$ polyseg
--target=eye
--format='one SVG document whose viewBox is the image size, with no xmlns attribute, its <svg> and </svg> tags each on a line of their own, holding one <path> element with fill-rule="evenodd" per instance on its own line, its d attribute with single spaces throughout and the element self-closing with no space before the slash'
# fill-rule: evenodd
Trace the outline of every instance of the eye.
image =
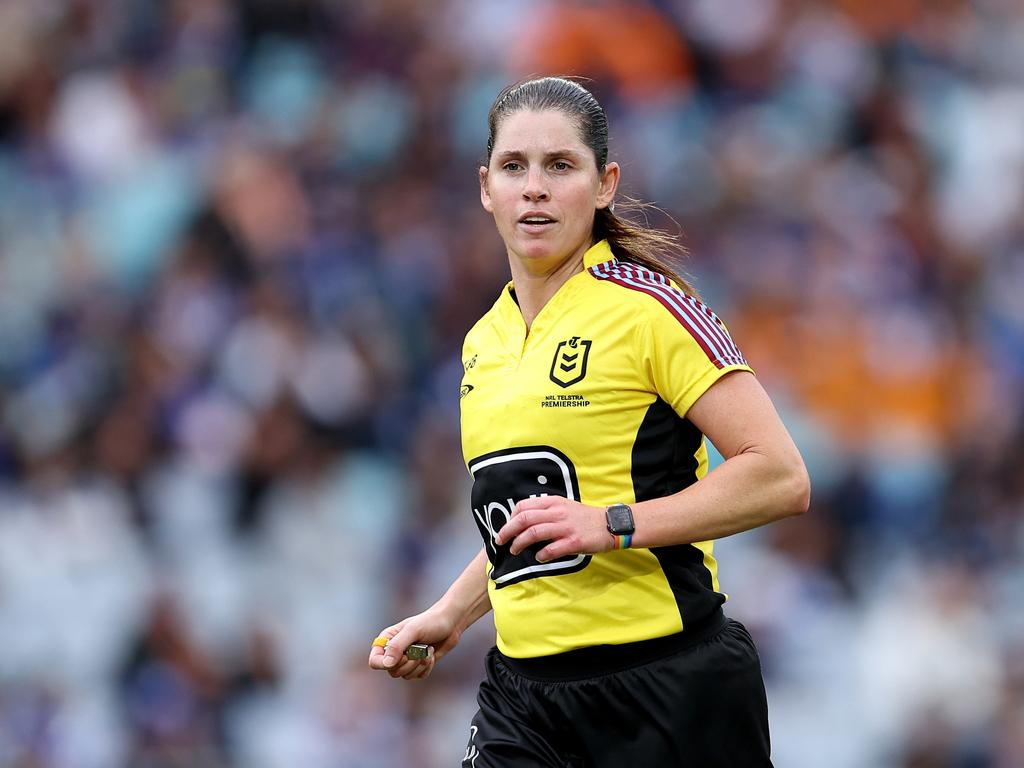
<svg viewBox="0 0 1024 768">
<path fill-rule="evenodd" d="M 509 161 L 502 166 L 503 170 L 514 172 L 523 169 L 519 162 L 515 161 Z"/>
<path fill-rule="evenodd" d="M 557 171 L 564 171 L 569 170 L 571 166 L 570 166 L 568 162 L 561 160 L 553 162 L 552 167 Z"/>
</svg>

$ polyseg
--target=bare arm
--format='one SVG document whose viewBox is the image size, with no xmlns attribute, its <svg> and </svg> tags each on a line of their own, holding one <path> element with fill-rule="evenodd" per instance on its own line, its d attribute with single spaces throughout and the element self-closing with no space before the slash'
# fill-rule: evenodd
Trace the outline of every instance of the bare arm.
<svg viewBox="0 0 1024 768">
<path fill-rule="evenodd" d="M 805 512 L 809 505 L 810 485 L 804 462 L 768 396 L 752 374 L 741 371 L 726 375 L 712 386 L 689 410 L 687 418 L 708 437 L 726 460 L 698 482 L 673 495 L 635 504 L 636 532 L 632 546 L 644 547 L 695 542 L 720 538 L 766 524 L 788 516 Z"/>
<path fill-rule="evenodd" d="M 425 611 L 382 630 L 380 636 L 389 638 L 387 648 L 372 646 L 368 661 L 371 669 L 386 669 L 393 678 L 420 679 L 429 675 L 437 661 L 456 646 L 463 632 L 491 609 L 487 588 L 486 555 L 482 548 L 440 599 Z M 409 660 L 402 657 L 406 648 L 413 642 L 422 642 L 434 646 L 434 654 L 425 660 Z"/>
<path fill-rule="evenodd" d="M 491 606 L 487 586 L 486 555 L 482 548 L 435 606 L 441 610 L 450 613 L 456 617 L 456 625 L 461 633 L 491 610 Z"/>
<path fill-rule="evenodd" d="M 696 483 L 675 494 L 633 504 L 636 532 L 631 543 L 636 548 L 697 542 L 726 536 L 806 511 L 809 503 L 810 484 L 802 458 L 763 388 L 754 376 L 741 370 L 718 379 L 690 409 L 686 417 L 709 438 L 727 460 Z M 613 549 L 614 539 L 606 528 L 605 508 L 587 506 L 559 497 L 546 497 L 519 502 L 512 518 L 499 533 L 498 544 L 514 539 L 510 550 L 514 554 L 538 541 L 551 541 L 538 554 L 538 560 L 549 560 L 569 554 L 596 553 Z"/>
</svg>

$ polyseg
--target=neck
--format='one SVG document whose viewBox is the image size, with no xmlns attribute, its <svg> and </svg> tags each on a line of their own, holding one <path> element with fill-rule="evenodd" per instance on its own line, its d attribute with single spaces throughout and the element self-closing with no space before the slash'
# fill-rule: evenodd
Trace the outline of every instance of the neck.
<svg viewBox="0 0 1024 768">
<path fill-rule="evenodd" d="M 580 250 L 550 267 L 537 263 L 526 262 L 509 252 L 509 259 L 515 293 L 528 332 L 537 316 L 546 304 L 569 278 L 583 271 L 584 262 L 583 255 L 589 247 L 589 243 Z"/>
</svg>

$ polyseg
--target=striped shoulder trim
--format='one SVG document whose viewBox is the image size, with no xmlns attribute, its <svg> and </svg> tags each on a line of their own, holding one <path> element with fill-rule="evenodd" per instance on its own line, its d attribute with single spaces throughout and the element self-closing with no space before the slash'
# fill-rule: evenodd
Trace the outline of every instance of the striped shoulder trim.
<svg viewBox="0 0 1024 768">
<path fill-rule="evenodd" d="M 716 367 L 720 369 L 729 365 L 749 365 L 715 313 L 702 302 L 671 285 L 665 276 L 640 266 L 613 259 L 589 268 L 590 273 L 595 277 L 654 297 L 670 312 L 691 335 Z"/>
</svg>

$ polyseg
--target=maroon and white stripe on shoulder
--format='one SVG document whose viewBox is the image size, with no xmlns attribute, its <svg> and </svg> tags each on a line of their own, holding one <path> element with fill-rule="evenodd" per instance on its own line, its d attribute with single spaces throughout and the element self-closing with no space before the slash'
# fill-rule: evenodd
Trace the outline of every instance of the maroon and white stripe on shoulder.
<svg viewBox="0 0 1024 768">
<path fill-rule="evenodd" d="M 612 260 L 590 267 L 590 272 L 598 279 L 607 281 L 654 297 L 670 312 L 691 335 L 716 367 L 722 368 L 728 365 L 747 365 L 747 362 L 714 312 L 701 301 L 671 285 L 666 276 L 637 265 Z"/>
</svg>

